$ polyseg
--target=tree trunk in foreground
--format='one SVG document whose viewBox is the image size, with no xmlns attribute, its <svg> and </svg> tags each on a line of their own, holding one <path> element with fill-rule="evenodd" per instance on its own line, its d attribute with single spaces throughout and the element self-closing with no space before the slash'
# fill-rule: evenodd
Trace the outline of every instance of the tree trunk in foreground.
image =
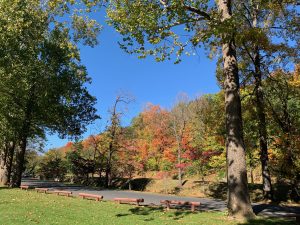
<svg viewBox="0 0 300 225">
<path fill-rule="evenodd" d="M 234 39 L 233 37 L 224 40 L 222 47 L 224 74 L 225 79 L 224 83 L 225 97 L 226 130 L 227 140 L 226 138 L 227 161 L 227 171 L 228 193 L 228 207 L 229 215 L 231 216 L 243 218 L 250 218 L 255 217 L 251 206 L 248 189 L 245 150 L 243 137 L 243 133 L 241 109 L 241 102 L 239 92 L 239 84 L 238 69 Z M 218 7 L 223 21 L 231 18 L 231 0 L 218 0 Z"/>
<path fill-rule="evenodd" d="M 22 174 L 24 169 L 25 155 L 27 144 L 27 136 L 26 138 L 24 137 L 20 143 L 20 147 L 18 149 L 16 153 L 16 169 L 15 173 L 13 177 L 12 187 L 20 187 L 22 180 Z"/>
</svg>

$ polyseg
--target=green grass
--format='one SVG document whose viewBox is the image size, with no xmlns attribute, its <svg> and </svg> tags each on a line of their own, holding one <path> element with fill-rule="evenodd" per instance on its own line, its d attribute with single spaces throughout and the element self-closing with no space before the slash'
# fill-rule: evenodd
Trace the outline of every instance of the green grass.
<svg viewBox="0 0 300 225">
<path fill-rule="evenodd" d="M 224 212 L 203 212 L 193 213 L 189 211 L 173 210 L 166 212 L 161 208 L 149 207 L 137 207 L 129 205 L 121 205 L 110 202 L 99 202 L 87 200 L 83 200 L 78 198 L 70 198 L 48 194 L 43 194 L 32 191 L 24 191 L 13 189 L 0 188 L 0 225 L 20 224 L 25 225 L 41 224 L 50 225 L 54 224 L 69 225 L 73 225 L 77 224 L 84 225 L 90 225 L 94 224 L 101 225 L 123 225 L 158 224 L 162 225 L 171 224 L 195 224 L 216 225 L 220 224 L 225 225 L 238 224 L 237 222 L 228 219 Z M 280 224 L 293 224 L 279 220 L 265 220 L 259 219 L 246 224 L 267 224 L 271 225 Z"/>
</svg>

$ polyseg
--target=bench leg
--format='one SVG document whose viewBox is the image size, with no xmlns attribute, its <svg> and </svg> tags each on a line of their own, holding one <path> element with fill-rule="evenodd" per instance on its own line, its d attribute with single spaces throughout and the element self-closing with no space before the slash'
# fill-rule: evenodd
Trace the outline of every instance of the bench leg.
<svg viewBox="0 0 300 225">
<path fill-rule="evenodd" d="M 167 211 L 171 210 L 170 209 L 170 205 L 167 201 L 166 206 Z"/>
<path fill-rule="evenodd" d="M 191 211 L 194 212 L 195 210 L 195 205 L 191 205 Z"/>
<path fill-rule="evenodd" d="M 296 216 L 296 224 L 300 225 L 300 216 Z"/>
</svg>

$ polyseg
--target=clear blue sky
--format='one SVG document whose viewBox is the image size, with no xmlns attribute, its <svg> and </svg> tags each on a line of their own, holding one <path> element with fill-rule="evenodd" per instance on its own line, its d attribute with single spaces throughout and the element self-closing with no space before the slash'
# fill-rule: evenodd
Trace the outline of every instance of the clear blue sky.
<svg viewBox="0 0 300 225">
<path fill-rule="evenodd" d="M 112 29 L 111 27 L 105 26 L 99 37 L 100 43 L 97 47 L 93 48 L 87 47 L 81 47 L 81 55 L 83 64 L 87 67 L 89 74 L 92 78 L 92 84 L 88 86 L 92 95 L 96 96 L 98 100 L 97 106 L 98 114 L 103 118 L 90 126 L 84 137 L 97 133 L 104 128 L 107 123 L 108 116 L 107 111 L 113 103 L 116 95 L 120 90 L 131 93 L 135 98 L 135 102 L 131 104 L 122 124 L 129 124 L 132 118 L 137 115 L 144 107 L 148 103 L 158 104 L 165 108 L 169 108 L 174 104 L 177 95 L 181 92 L 185 92 L 191 98 L 208 93 L 214 93 L 219 91 L 215 75 L 216 62 L 207 58 L 203 51 L 199 48 L 198 55 L 186 57 L 180 64 L 175 65 L 172 61 L 168 61 L 157 63 L 153 58 L 139 59 L 134 55 L 128 55 L 120 49 L 117 43 L 121 36 Z M 48 136 L 46 149 L 63 146 L 69 140 L 61 140 L 56 135 Z"/>
</svg>

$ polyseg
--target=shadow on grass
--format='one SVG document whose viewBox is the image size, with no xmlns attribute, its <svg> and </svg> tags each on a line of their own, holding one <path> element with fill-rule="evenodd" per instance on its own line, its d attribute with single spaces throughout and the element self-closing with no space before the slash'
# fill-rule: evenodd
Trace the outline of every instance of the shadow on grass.
<svg viewBox="0 0 300 225">
<path fill-rule="evenodd" d="M 11 190 L 13 188 L 6 186 L 0 186 L 0 190 Z"/>
<path fill-rule="evenodd" d="M 273 219 L 261 218 L 259 219 L 251 220 L 245 223 L 240 223 L 237 225 L 295 225 L 295 219 L 294 221 L 292 220 Z"/>
<path fill-rule="evenodd" d="M 143 207 L 136 207 L 131 209 L 130 208 L 128 213 L 118 214 L 115 216 L 120 217 L 128 216 L 132 215 L 145 216 L 144 222 L 145 221 L 151 221 L 155 219 L 156 218 L 152 218 L 155 217 L 156 213 L 161 213 L 165 212 L 164 208 L 162 207 L 145 206 Z M 174 220 L 178 220 L 183 218 L 188 215 L 194 213 L 194 212 L 183 210 L 177 210 L 175 211 L 171 211 L 167 212 L 166 216 Z M 149 218 L 148 217 L 152 215 L 154 216 Z"/>
</svg>

